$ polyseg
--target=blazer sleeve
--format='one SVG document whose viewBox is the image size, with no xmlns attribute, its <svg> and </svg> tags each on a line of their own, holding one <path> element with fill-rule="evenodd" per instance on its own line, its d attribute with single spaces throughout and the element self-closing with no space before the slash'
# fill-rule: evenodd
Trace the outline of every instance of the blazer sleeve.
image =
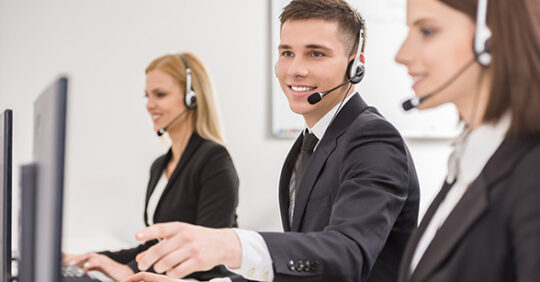
<svg viewBox="0 0 540 282">
<path fill-rule="evenodd" d="M 340 167 L 338 192 L 334 201 L 328 225 L 321 232 L 301 233 L 261 233 L 269 249 L 273 262 L 276 281 L 366 281 L 378 255 L 381 251 L 392 228 L 405 203 L 408 193 L 409 179 L 406 148 L 404 142 L 397 131 L 387 122 L 380 118 L 367 123 L 352 123 L 351 128 L 354 132 L 348 132 L 338 140 L 338 146 L 344 146 L 341 163 L 325 164 Z M 304 269 L 307 264 L 311 265 L 311 271 L 298 271 L 290 266 L 300 260 L 304 263 Z"/>
<path fill-rule="evenodd" d="M 135 260 L 136 255 L 146 250 L 158 242 L 154 240 L 139 245 L 136 247 L 112 252 L 110 251 L 103 251 L 98 253 L 107 256 L 115 261 L 119 263 L 128 265 L 133 271 L 135 273 L 140 272 L 137 266 L 137 262 Z"/>
<path fill-rule="evenodd" d="M 198 225 L 216 228 L 222 228 L 236 226 L 236 210 L 238 202 L 238 191 L 239 181 L 238 176 L 231 158 L 227 150 L 221 146 L 217 146 L 209 150 L 208 157 L 203 166 L 200 176 L 200 189 L 197 210 L 197 214 L 196 221 Z M 224 220 L 224 216 L 228 216 L 228 220 Z"/>
<path fill-rule="evenodd" d="M 515 181 L 511 187 L 504 187 L 515 190 L 511 193 L 516 195 L 513 202 L 512 213 L 510 219 L 510 228 L 511 245 L 513 252 L 515 265 L 516 265 L 515 281 L 520 282 L 538 281 L 540 277 L 540 191 L 540 177 L 538 174 L 538 161 L 540 158 L 540 148 L 536 148 L 536 153 L 529 154 L 528 158 L 530 161 L 523 164 L 520 170 L 522 173 L 514 177 Z"/>
</svg>

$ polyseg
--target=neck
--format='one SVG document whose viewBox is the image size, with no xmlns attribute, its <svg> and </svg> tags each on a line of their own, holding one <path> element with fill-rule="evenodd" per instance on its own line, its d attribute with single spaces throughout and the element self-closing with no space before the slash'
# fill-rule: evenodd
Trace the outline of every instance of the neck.
<svg viewBox="0 0 540 282">
<path fill-rule="evenodd" d="M 339 104 L 354 91 L 354 87 L 349 87 L 352 85 L 349 83 L 343 86 L 343 90 L 339 91 L 339 93 L 337 89 L 334 93 L 328 94 L 334 96 L 325 98 L 333 98 L 331 103 L 321 105 L 317 110 L 309 113 L 304 114 L 303 117 L 308 127 L 311 128 L 320 120 L 330 111 Z M 345 95 L 345 91 L 349 90 Z M 323 104 L 323 101 L 319 102 Z"/>
<path fill-rule="evenodd" d="M 189 115 L 183 122 L 179 123 L 170 129 L 168 133 L 172 143 L 171 147 L 172 153 L 172 160 L 176 163 L 180 158 L 185 149 L 190 138 L 194 131 L 193 126 L 191 115 Z"/>
<path fill-rule="evenodd" d="M 475 91 L 466 96 L 464 100 L 459 103 L 456 103 L 460 116 L 466 124 L 472 131 L 484 123 L 484 117 L 489 99 L 490 95 L 491 80 L 489 79 L 487 73 L 483 72 L 480 76 L 478 85 L 475 90 Z"/>
</svg>

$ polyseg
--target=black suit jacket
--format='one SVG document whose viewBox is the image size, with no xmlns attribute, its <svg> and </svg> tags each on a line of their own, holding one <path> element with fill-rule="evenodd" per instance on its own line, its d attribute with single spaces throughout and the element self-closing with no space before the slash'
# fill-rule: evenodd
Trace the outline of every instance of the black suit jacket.
<svg viewBox="0 0 540 282">
<path fill-rule="evenodd" d="M 228 152 L 223 146 L 202 138 L 194 132 L 185 149 L 162 194 L 154 214 L 154 223 L 178 221 L 214 228 L 237 227 L 236 210 L 238 202 L 238 192 L 239 180 L 231 158 Z M 146 210 L 149 199 L 158 181 L 172 156 L 171 149 L 166 154 L 155 160 L 150 169 L 150 177 L 146 194 L 144 218 L 145 226 L 149 225 Z M 157 241 L 151 241 L 133 248 L 114 252 L 101 252 L 116 261 L 130 266 L 134 271 L 138 272 L 137 264 L 135 260 L 136 255 L 154 245 Z M 223 267 L 219 267 L 209 272 L 197 273 L 189 276 L 201 280 L 207 280 L 212 277 L 225 276 L 229 274 Z"/>
<path fill-rule="evenodd" d="M 540 138 L 506 138 L 488 162 L 478 177 L 471 185 L 440 228 L 420 260 L 414 272 L 410 275 L 411 260 L 419 240 L 451 186 L 445 184 L 426 212 L 425 216 L 409 242 L 402 262 L 399 281 L 423 281 L 438 282 L 449 281 L 470 282 L 487 281 L 491 282 L 532 281 L 540 281 Z"/>
<path fill-rule="evenodd" d="M 313 154 L 297 192 L 292 225 L 290 229 L 288 216 L 290 179 L 303 137 L 297 139 L 285 161 L 280 179 L 279 198 L 284 233 L 261 233 L 269 249 L 273 262 L 275 281 L 396 281 L 400 259 L 408 238 L 417 223 L 419 196 L 418 182 L 413 163 L 404 141 L 394 127 L 373 108 L 366 105 L 356 93 L 346 104 L 329 127 Z"/>
</svg>

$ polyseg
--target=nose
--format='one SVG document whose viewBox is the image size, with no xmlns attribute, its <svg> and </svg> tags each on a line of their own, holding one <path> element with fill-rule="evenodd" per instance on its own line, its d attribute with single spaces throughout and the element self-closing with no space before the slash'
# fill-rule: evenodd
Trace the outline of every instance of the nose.
<svg viewBox="0 0 540 282">
<path fill-rule="evenodd" d="M 412 60 L 413 55 L 412 54 L 412 49 L 411 45 L 410 38 L 408 35 L 407 37 L 402 44 L 397 54 L 396 55 L 395 60 L 398 64 L 402 64 L 403 65 L 408 66 Z"/>
<path fill-rule="evenodd" d="M 157 107 L 156 106 L 156 105 L 154 101 L 151 97 L 150 95 L 147 99 L 146 106 L 147 111 L 150 112 Z"/>
<path fill-rule="evenodd" d="M 287 68 L 285 73 L 289 76 L 296 77 L 306 77 L 309 73 L 306 63 L 301 57 L 292 57 L 288 63 L 289 64 L 285 64 Z"/>
</svg>

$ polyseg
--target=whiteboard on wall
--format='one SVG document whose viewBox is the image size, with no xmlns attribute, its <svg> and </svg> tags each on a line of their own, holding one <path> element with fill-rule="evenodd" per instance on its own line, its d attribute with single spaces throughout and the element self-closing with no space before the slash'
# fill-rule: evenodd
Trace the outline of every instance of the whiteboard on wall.
<svg viewBox="0 0 540 282">
<path fill-rule="evenodd" d="M 407 138 L 436 138 L 445 139 L 452 138 L 458 135 L 460 131 L 457 112 L 453 105 L 444 105 L 430 110 L 404 112 L 401 107 L 401 103 L 406 99 L 413 96 L 412 83 L 405 67 L 395 63 L 394 58 L 407 34 L 408 29 L 406 25 L 406 1 L 400 0 L 350 0 L 351 5 L 361 13 L 366 21 L 367 31 L 366 62 L 366 74 L 362 82 L 356 86 L 356 90 L 368 104 L 375 107 Z M 278 137 L 296 137 L 305 125 L 301 116 L 292 112 L 276 78 L 272 71 L 272 133 Z M 277 62 L 280 30 L 279 15 L 283 9 L 291 0 L 271 0 L 271 15 L 272 37 L 271 44 L 272 62 Z"/>
</svg>

